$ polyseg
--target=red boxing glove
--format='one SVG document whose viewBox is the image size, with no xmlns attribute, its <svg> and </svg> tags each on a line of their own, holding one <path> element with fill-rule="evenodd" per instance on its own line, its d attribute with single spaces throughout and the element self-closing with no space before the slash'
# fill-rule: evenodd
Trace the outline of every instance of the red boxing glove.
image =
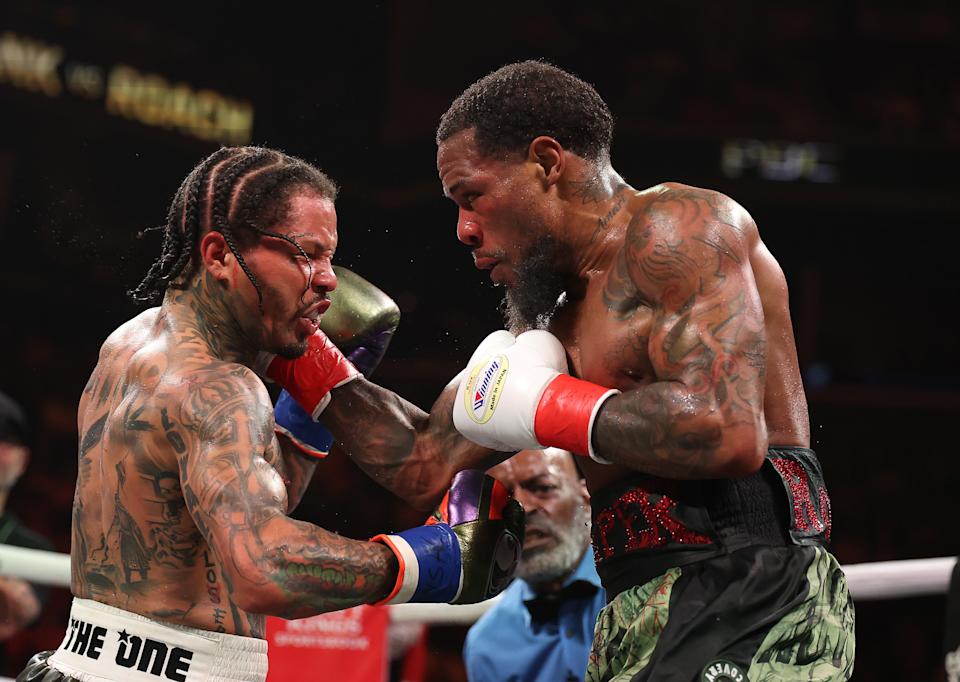
<svg viewBox="0 0 960 682">
<path fill-rule="evenodd" d="M 266 353 L 259 353 L 255 368 L 259 375 L 275 382 L 288 391 L 299 404 L 316 420 L 330 401 L 330 391 L 355 379 L 360 375 L 358 371 L 341 352 L 322 332 L 318 331 L 308 339 L 308 349 L 303 355 L 293 360 Z"/>
</svg>

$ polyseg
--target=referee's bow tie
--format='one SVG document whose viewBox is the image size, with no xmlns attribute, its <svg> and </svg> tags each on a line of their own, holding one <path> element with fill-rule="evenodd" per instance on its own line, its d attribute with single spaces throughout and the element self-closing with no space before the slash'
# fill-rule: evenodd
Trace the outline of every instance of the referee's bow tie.
<svg viewBox="0 0 960 682">
<path fill-rule="evenodd" d="M 551 592 L 540 594 L 533 598 L 523 602 L 529 611 L 533 621 L 539 623 L 557 620 L 561 604 L 566 601 L 593 597 L 599 588 L 588 581 L 578 580 L 573 582 L 556 592 Z"/>
</svg>

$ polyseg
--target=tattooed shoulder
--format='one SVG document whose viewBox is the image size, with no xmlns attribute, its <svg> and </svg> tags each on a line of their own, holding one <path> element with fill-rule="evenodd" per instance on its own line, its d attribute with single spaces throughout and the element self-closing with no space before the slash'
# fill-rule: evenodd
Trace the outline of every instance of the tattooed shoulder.
<svg viewBox="0 0 960 682">
<path fill-rule="evenodd" d="M 272 403 L 264 385 L 252 370 L 236 363 L 214 361 L 202 368 L 189 371 L 184 377 L 181 409 L 183 413 L 185 425 L 202 437 L 220 441 L 225 435 L 225 430 L 230 431 L 236 428 L 235 420 L 238 413 L 248 419 L 251 425 L 268 432 L 272 432 Z"/>
<path fill-rule="evenodd" d="M 648 204 L 634 215 L 625 233 L 623 260 L 619 269 L 637 290 L 673 309 L 681 309 L 690 303 L 691 299 L 711 292 L 723 284 L 728 272 L 743 265 L 747 258 L 747 241 L 743 232 L 750 217 L 731 199 L 717 192 L 681 185 L 664 185 Z"/>
<path fill-rule="evenodd" d="M 651 203 L 650 210 L 661 218 L 672 219 L 676 230 L 683 232 L 690 231 L 690 236 L 696 236 L 699 230 L 732 230 L 737 233 L 741 233 L 748 227 L 755 227 L 752 218 L 742 206 L 730 197 L 718 191 L 674 183 L 667 183 Z"/>
</svg>

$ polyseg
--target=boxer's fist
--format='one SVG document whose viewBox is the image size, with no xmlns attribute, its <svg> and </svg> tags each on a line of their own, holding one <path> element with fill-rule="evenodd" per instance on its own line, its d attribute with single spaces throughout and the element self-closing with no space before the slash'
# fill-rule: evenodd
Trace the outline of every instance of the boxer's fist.
<svg viewBox="0 0 960 682">
<path fill-rule="evenodd" d="M 568 376 L 565 349 L 555 337 L 547 331 L 535 330 L 519 335 L 513 344 L 501 343 L 494 347 L 485 341 L 472 356 L 466 371 L 461 375 L 459 388 L 453 411 L 454 424 L 460 433 L 477 444 L 500 451 L 557 447 L 600 460 L 592 450 L 591 439 L 593 424 L 602 403 L 616 391 Z"/>
<path fill-rule="evenodd" d="M 337 288 L 330 292 L 331 306 L 321 319 L 320 328 L 362 374 L 369 379 L 382 359 L 399 324 L 400 311 L 397 305 L 388 295 L 371 283 L 348 269 L 338 266 L 333 267 L 338 280 Z"/>
<path fill-rule="evenodd" d="M 334 265 L 339 284 L 331 294 L 332 306 L 321 319 L 320 329 L 338 349 L 347 354 L 348 365 L 352 365 L 368 379 L 383 357 L 399 322 L 400 311 L 390 297 L 370 283 L 349 270 Z M 329 430 L 317 421 L 284 389 L 280 394 L 275 407 L 275 430 L 287 438 L 305 455 L 321 458 L 327 456 L 334 439 Z"/>
<path fill-rule="evenodd" d="M 461 377 L 457 399 L 454 405 L 453 420 L 458 431 L 472 441 L 495 450 L 512 451 L 523 449 L 538 449 L 544 447 L 536 438 L 534 419 L 539 400 L 546 386 L 559 375 L 567 372 L 566 354 L 560 342 L 551 334 L 545 331 L 531 331 L 511 340 L 501 332 L 496 332 L 483 341 L 469 361 L 466 371 Z"/>
<path fill-rule="evenodd" d="M 379 535 L 372 539 L 386 544 L 396 554 L 400 567 L 396 588 L 380 603 L 431 602 L 444 602 L 456 604 L 476 603 L 496 596 L 509 584 L 519 561 L 524 532 L 524 513 L 518 502 L 510 498 L 502 484 L 480 471 L 468 470 L 455 475 L 450 489 L 438 508 L 424 526 L 391 535 Z"/>
<path fill-rule="evenodd" d="M 458 473 L 454 478 L 450 489 L 427 524 L 448 524 L 459 538 L 463 568 L 463 584 L 459 595 L 453 603 L 474 603 L 494 597 L 509 585 L 519 560 L 524 537 L 525 515 L 520 503 L 509 497 L 506 489 L 501 483 L 477 470 L 467 470 Z"/>
<path fill-rule="evenodd" d="M 278 384 L 289 392 L 315 421 L 330 401 L 330 391 L 357 378 L 360 373 L 322 331 L 318 331 L 307 339 L 308 346 L 305 353 L 296 359 L 289 359 L 262 352 L 258 355 L 254 369 L 261 376 Z"/>
</svg>

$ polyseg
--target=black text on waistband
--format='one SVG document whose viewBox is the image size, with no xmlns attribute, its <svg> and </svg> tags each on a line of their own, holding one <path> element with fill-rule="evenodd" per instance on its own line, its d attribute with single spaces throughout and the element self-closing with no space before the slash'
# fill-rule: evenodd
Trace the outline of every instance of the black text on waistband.
<svg viewBox="0 0 960 682">
<path fill-rule="evenodd" d="M 169 647 L 164 643 L 149 638 L 132 635 L 123 630 L 118 635 L 118 648 L 115 661 L 120 667 L 131 668 L 135 667 L 140 671 L 179 682 L 185 682 L 193 652 L 177 647 Z"/>
<path fill-rule="evenodd" d="M 138 670 L 158 677 L 176 682 L 186 682 L 194 652 L 156 640 L 128 633 L 125 629 L 118 632 L 71 617 L 68 638 L 62 649 L 95 660 L 99 660 L 109 632 L 117 638 L 117 648 L 114 663 L 120 667 Z"/>
</svg>

